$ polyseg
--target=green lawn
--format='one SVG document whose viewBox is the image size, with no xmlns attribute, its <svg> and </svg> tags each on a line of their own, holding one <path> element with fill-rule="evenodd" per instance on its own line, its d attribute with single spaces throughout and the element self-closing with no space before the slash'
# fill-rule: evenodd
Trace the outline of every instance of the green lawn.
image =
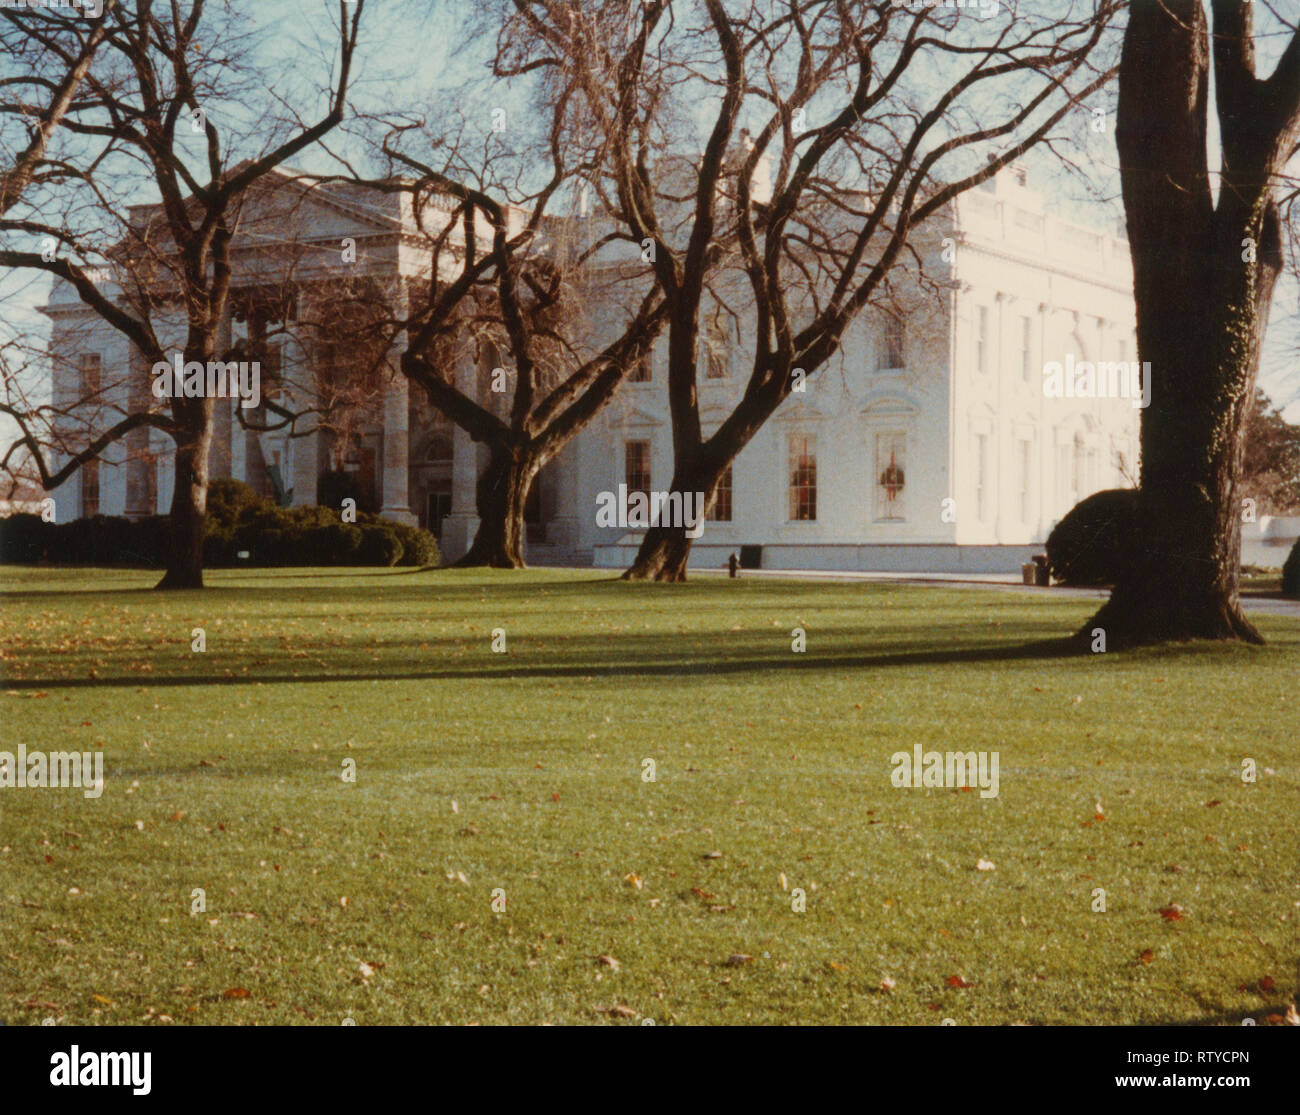
<svg viewBox="0 0 1300 1115">
<path fill-rule="evenodd" d="M 626 585 L 601 574 L 303 570 L 215 573 L 205 593 L 153 594 L 145 571 L 3 570 L 3 748 L 103 749 L 108 784 L 97 801 L 74 789 L 0 789 L 0 1021 L 111 1023 L 513 1023 L 618 1021 L 610 1006 L 658 1023 L 1227 1023 L 1279 1014 L 1297 990 L 1300 912 L 1300 621 L 1258 617 L 1270 645 L 1062 656 L 1053 641 L 1083 623 L 1095 603 L 1052 593 L 703 578 L 681 586 Z M 1000 752 L 1000 794 L 893 787 L 889 757 L 914 746 Z M 793 627 L 807 630 L 807 652 L 791 652 Z M 191 628 L 205 628 L 207 652 L 191 651 Z M 491 652 L 493 628 L 506 629 L 507 653 Z M 206 912 L 191 914 L 193 889 L 206 891 Z M 1093 912 L 1093 888 L 1105 888 L 1107 912 Z M 1240 778 L 1245 757 L 1259 767 L 1253 785 Z M 642 781 L 643 759 L 656 760 L 657 782 Z M 806 892 L 806 913 L 791 909 L 795 887 Z"/>
</svg>

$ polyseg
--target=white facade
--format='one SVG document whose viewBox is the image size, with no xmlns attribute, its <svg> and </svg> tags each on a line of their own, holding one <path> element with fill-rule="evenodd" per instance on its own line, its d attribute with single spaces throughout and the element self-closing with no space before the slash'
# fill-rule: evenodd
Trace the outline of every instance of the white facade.
<svg viewBox="0 0 1300 1115">
<path fill-rule="evenodd" d="M 840 352 L 790 397 L 738 457 L 731 472 L 730 521 L 710 521 L 693 549 L 696 566 L 718 566 L 742 545 L 763 546 L 762 564 L 768 568 L 1013 571 L 1041 546 L 1050 528 L 1080 499 L 1102 488 L 1131 486 L 1137 475 L 1139 409 L 1131 398 L 1048 398 L 1042 369 L 1048 362 L 1135 362 L 1130 260 L 1124 239 L 1059 221 L 1011 170 L 963 198 L 920 244 L 928 280 L 896 292 L 896 317 L 870 308 L 850 327 Z M 474 485 L 485 452 L 430 409 L 390 367 L 347 448 L 330 432 L 255 434 L 239 427 L 233 401 L 220 401 L 211 475 L 232 475 L 296 505 L 315 502 L 317 477 L 329 468 L 354 467 L 373 489 L 376 510 L 425 524 L 439 534 L 447 561 L 465 551 L 475 530 Z M 624 567 L 634 555 L 641 532 L 596 526 L 598 496 L 628 482 L 667 489 L 673 456 L 666 383 L 666 338 L 659 339 L 648 382 L 625 382 L 608 408 L 541 472 L 529 509 L 528 561 Z M 418 275 L 422 256 L 402 199 L 372 199 L 329 185 L 292 210 L 295 235 L 317 246 L 320 264 L 299 263 L 294 275 L 304 291 L 292 313 L 301 316 L 313 284 L 336 274 L 338 245 L 353 238 L 363 270 L 378 276 Z M 46 311 L 52 320 L 56 403 L 78 397 L 76 378 L 97 361 L 106 405 L 124 409 L 149 389 L 149 373 L 122 337 L 84 309 L 71 291 L 57 286 Z M 170 440 L 142 432 L 106 453 L 95 476 L 74 476 L 56 494 L 60 520 L 86 513 L 140 515 L 166 511 L 171 487 Z M 701 359 L 698 395 L 706 434 L 718 426 L 743 390 L 753 355 L 741 335 L 713 338 L 714 359 Z M 321 374 L 322 354 L 307 351 L 290 329 L 275 349 L 289 395 Z M 251 313 L 233 313 L 224 334 L 234 344 L 265 326 Z M 454 370 L 459 384 L 486 398 L 485 362 Z M 240 257 L 234 289 L 259 275 L 254 247 Z"/>
<path fill-rule="evenodd" d="M 1136 361 L 1130 257 L 1126 240 L 1058 221 L 1012 169 L 960 199 L 950 225 L 926 238 L 926 273 L 937 283 L 901 292 L 902 336 L 881 311 L 868 311 L 847 334 L 840 354 L 808 380 L 804 394 L 792 394 L 734 463 L 731 523 L 709 523 L 692 551 L 696 565 L 718 566 L 743 543 L 763 545 L 763 567 L 836 570 L 1013 572 L 1040 549 L 1054 523 L 1082 498 L 1104 488 L 1133 486 L 1138 474 L 1139 408 L 1131 398 L 1050 398 L 1044 392 L 1045 363 Z M 583 500 L 588 508 L 611 475 L 623 481 L 620 453 L 629 440 L 651 441 L 652 487 L 667 487 L 673 455 L 661 342 L 654 383 L 627 385 L 581 446 Z M 742 345 L 725 380 L 698 379 L 705 430 L 715 429 L 743 388 L 749 365 Z M 816 518 L 800 520 L 789 502 L 793 468 L 790 447 L 806 437 L 816 453 Z M 589 545 L 599 566 L 628 565 L 641 535 L 590 529 L 580 535 L 584 558 Z M 892 454 L 904 482 L 892 497 L 883 482 Z"/>
</svg>

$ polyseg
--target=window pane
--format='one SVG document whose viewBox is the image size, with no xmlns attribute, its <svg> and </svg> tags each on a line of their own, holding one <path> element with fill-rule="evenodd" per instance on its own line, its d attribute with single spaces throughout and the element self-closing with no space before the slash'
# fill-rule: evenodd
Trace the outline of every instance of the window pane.
<svg viewBox="0 0 1300 1115">
<path fill-rule="evenodd" d="M 634 491 L 649 493 L 651 481 L 650 472 L 650 442 L 642 440 L 625 442 L 625 482 L 630 496 Z"/>
<path fill-rule="evenodd" d="M 100 494 L 99 489 L 99 463 L 96 459 L 85 463 L 81 469 L 81 513 L 83 517 L 89 517 L 98 514 Z"/>
<path fill-rule="evenodd" d="M 902 321 L 893 315 L 885 315 L 884 320 L 881 349 L 878 361 L 878 370 L 889 370 L 904 368 L 904 330 Z"/>
<path fill-rule="evenodd" d="M 102 375 L 101 377 L 102 365 L 101 356 L 97 353 L 86 353 L 80 357 L 80 376 L 82 397 L 86 397 L 97 393 L 101 390 Z"/>
<path fill-rule="evenodd" d="M 719 481 L 716 491 L 714 505 L 706 517 L 706 521 L 721 522 L 732 522 L 732 466 L 728 466 Z"/>
<path fill-rule="evenodd" d="M 902 432 L 879 432 L 875 436 L 875 520 L 902 521 L 905 517 L 903 497 L 906 478 L 906 437 Z"/>
<path fill-rule="evenodd" d="M 730 352 L 725 331 L 717 323 L 711 322 L 706 327 L 704 334 L 704 360 L 706 377 L 710 379 L 721 379 L 728 378 L 730 374 Z"/>
<path fill-rule="evenodd" d="M 795 521 L 815 521 L 817 517 L 816 511 L 817 489 L 816 441 L 814 437 L 800 434 L 791 436 L 789 440 L 789 518 Z"/>
</svg>

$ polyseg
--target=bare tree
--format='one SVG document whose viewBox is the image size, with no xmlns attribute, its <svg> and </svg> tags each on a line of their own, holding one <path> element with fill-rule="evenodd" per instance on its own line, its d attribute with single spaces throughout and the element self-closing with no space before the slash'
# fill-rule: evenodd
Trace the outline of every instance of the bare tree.
<svg viewBox="0 0 1300 1115">
<path fill-rule="evenodd" d="M 244 102 L 257 83 L 245 27 L 228 8 L 205 20 L 207 0 L 195 0 L 186 12 L 177 1 L 134 0 L 105 10 L 101 50 L 81 78 L 82 95 L 65 107 L 60 135 L 72 137 L 66 151 L 46 151 L 35 165 L 57 167 L 59 191 L 0 221 L 0 265 L 49 273 L 69 284 L 83 303 L 127 340 L 147 365 L 171 362 L 160 319 L 170 318 L 183 337 L 176 346 L 184 362 L 207 364 L 219 358 L 219 333 L 231 293 L 232 250 L 247 195 L 280 165 L 316 143 L 342 122 L 364 0 L 338 0 L 339 57 L 320 117 L 308 123 L 285 105 L 283 119 L 260 112 L 249 126 L 222 128 L 220 108 Z M 177 394 L 162 413 L 146 402 L 89 440 L 58 469 L 48 468 L 27 413 L 8 403 L 2 408 L 23 424 L 22 443 L 35 454 L 43 483 L 53 488 L 111 443 L 143 425 L 164 431 L 175 443 L 170 552 L 161 588 L 202 587 L 202 546 L 215 401 L 211 396 L 189 397 Z M 34 10 L 0 12 L 11 27 L 72 66 L 81 47 L 57 12 Z M 137 207 L 119 224 L 115 215 L 147 189 L 161 198 L 157 206 Z M 13 237 L 45 240 L 43 251 L 8 246 Z"/>
<path fill-rule="evenodd" d="M 405 335 L 399 367 L 411 382 L 420 386 L 433 406 L 488 450 L 476 487 L 477 534 L 458 564 L 522 568 L 525 507 L 535 477 L 609 401 L 654 342 L 666 319 L 667 301 L 609 221 L 584 212 L 588 185 L 611 138 L 593 126 L 572 74 L 554 73 L 537 82 L 532 134 L 516 123 L 510 147 L 486 134 L 489 119 L 462 120 L 459 129 L 448 126 L 452 111 L 439 112 L 439 134 L 428 138 L 419 121 L 402 122 L 384 137 L 381 150 L 388 175 L 368 183 L 371 188 L 408 195 L 427 259 L 423 277 L 396 293 L 394 326 Z M 492 69 L 496 76 L 523 76 L 512 63 L 517 53 L 510 26 L 486 24 L 486 35 L 496 35 Z M 457 375 L 458 370 L 477 365 L 479 374 Z"/>
<path fill-rule="evenodd" d="M 0 114 L 13 118 L 27 128 L 26 143 L 15 155 L 11 166 L 0 167 L 0 215 L 6 213 L 18 200 L 41 168 L 52 135 L 73 104 L 76 94 L 107 31 L 107 21 L 99 20 L 86 24 L 74 14 L 64 15 L 64 22 L 74 44 L 71 49 L 46 50 L 43 43 L 27 41 L 17 20 L 0 31 L 0 43 L 6 53 L 21 56 L 32 51 L 41 62 L 39 71 L 0 78 Z M 56 79 L 46 76 L 46 66 L 62 76 Z M 39 107 L 41 93 L 48 94 L 43 107 Z M 108 0 L 108 9 L 115 6 L 117 0 Z"/>
<path fill-rule="evenodd" d="M 1263 641 L 1241 611 L 1238 594 L 1242 511 L 1239 497 L 1247 424 L 1272 295 L 1282 264 L 1282 233 L 1277 198 L 1282 172 L 1300 140 L 1300 34 L 1294 29 L 1271 77 L 1257 76 L 1253 5 L 1212 0 L 1212 32 L 1202 0 L 1165 0 L 1131 7 L 1120 69 L 1117 135 L 1129 236 L 1134 261 L 1138 344 L 1142 360 L 1151 366 L 1151 404 L 1143 414 L 1141 488 L 1142 555 L 1084 631 L 1102 627 L 1114 645 L 1194 638 Z M 1209 92 L 1212 66 L 1221 150 L 1213 173 L 1208 162 Z"/>
<path fill-rule="evenodd" d="M 764 0 L 738 4 L 707 0 L 698 8 L 665 0 L 601 7 L 595 17 L 556 0 L 515 0 L 517 27 L 534 42 L 518 67 L 553 67 L 576 74 L 598 128 L 611 138 L 599 181 L 602 201 L 631 241 L 646 247 L 656 281 L 668 304 L 668 375 L 674 446 L 673 492 L 704 492 L 710 505 L 723 472 L 796 386 L 824 365 L 859 312 L 885 293 L 888 278 L 929 218 L 1035 146 L 1060 140 L 1053 130 L 1113 75 L 1115 0 L 1078 0 L 1045 12 L 984 6 L 849 0 Z M 753 363 L 742 398 L 711 435 L 702 432 L 696 380 L 703 317 L 728 289 L 718 272 L 729 268 L 740 277 L 730 301 L 752 304 Z M 682 526 L 659 524 L 648 529 L 628 578 L 672 581 L 684 578 L 691 540 Z M 697 120 L 704 138 L 699 148 L 687 147 Z M 622 56 L 611 51 L 610 42 L 632 44 Z M 755 187 L 768 167 L 771 186 Z"/>
</svg>

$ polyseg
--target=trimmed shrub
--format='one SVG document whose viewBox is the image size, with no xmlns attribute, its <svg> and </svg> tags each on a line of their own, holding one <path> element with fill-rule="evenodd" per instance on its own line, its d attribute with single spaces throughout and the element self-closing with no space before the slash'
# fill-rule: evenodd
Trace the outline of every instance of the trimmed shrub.
<svg viewBox="0 0 1300 1115">
<path fill-rule="evenodd" d="M 320 557 L 313 557 L 312 564 L 345 565 L 356 564 L 363 541 L 363 531 L 358 526 L 340 522 L 335 522 L 328 525 L 311 528 L 306 539 L 310 552 Z"/>
<path fill-rule="evenodd" d="M 397 564 L 406 567 L 434 567 L 440 565 L 440 554 L 435 536 L 430 531 L 405 524 L 384 520 L 378 520 L 396 534 L 402 545 L 402 554 Z"/>
<path fill-rule="evenodd" d="M 207 497 L 207 525 L 222 528 L 234 528 L 247 523 L 258 515 L 279 509 L 273 502 L 259 495 L 248 485 L 240 481 L 228 478 L 222 478 L 210 482 Z"/>
<path fill-rule="evenodd" d="M 1300 540 L 1298 538 L 1282 568 L 1282 594 L 1300 599 Z"/>
<path fill-rule="evenodd" d="M 1069 585 L 1090 586 L 1113 585 L 1134 558 L 1140 539 L 1138 516 L 1138 493 L 1136 489 L 1113 489 L 1099 492 L 1083 500 L 1070 510 L 1051 532 L 1046 543 L 1049 570 L 1054 579 Z"/>
<path fill-rule="evenodd" d="M 357 564 L 377 566 L 391 566 L 397 564 L 403 553 L 403 544 L 391 528 L 391 524 L 370 523 L 360 527 L 362 538 L 357 554 Z"/>
<path fill-rule="evenodd" d="M 53 539 L 53 525 L 42 520 L 39 515 L 22 513 L 0 520 L 0 562 L 7 564 L 36 564 L 46 559 L 46 551 Z"/>
</svg>

